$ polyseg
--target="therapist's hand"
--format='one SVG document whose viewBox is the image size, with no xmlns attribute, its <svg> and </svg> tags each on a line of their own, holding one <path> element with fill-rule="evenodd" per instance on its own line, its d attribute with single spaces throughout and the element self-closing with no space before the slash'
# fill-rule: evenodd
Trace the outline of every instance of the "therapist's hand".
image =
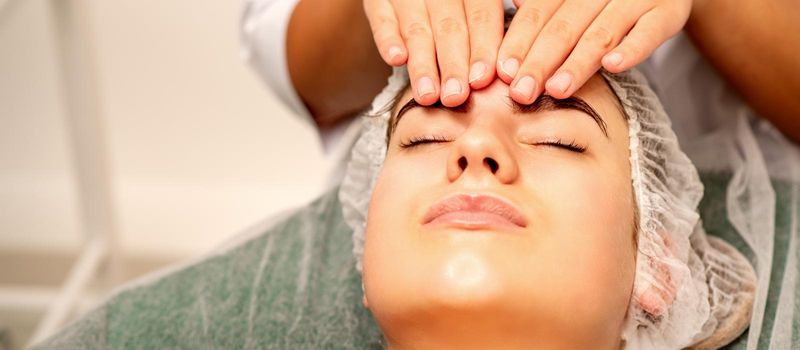
<svg viewBox="0 0 800 350">
<path fill-rule="evenodd" d="M 480 89 L 494 80 L 497 54 L 503 36 L 504 16 L 502 0 L 363 0 L 364 8 L 370 24 L 375 42 L 383 60 L 393 66 L 407 65 L 414 98 L 419 104 L 430 105 L 441 99 L 443 105 L 450 107 L 462 104 L 467 98 L 471 88 Z"/>
<path fill-rule="evenodd" d="M 499 49 L 497 68 L 499 77 L 511 85 L 510 96 L 519 103 L 530 104 L 543 92 L 557 98 L 568 98 L 602 67 L 611 72 L 620 72 L 628 69 L 643 61 L 661 44 L 680 30 L 687 21 L 692 5 L 692 0 L 515 0 L 518 10 L 512 21 Z"/>
</svg>

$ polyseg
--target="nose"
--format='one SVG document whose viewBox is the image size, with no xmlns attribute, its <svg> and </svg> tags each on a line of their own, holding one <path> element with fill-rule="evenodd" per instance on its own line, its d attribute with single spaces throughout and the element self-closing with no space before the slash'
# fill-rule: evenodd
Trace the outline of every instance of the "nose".
<svg viewBox="0 0 800 350">
<path fill-rule="evenodd" d="M 513 183 L 519 175 L 519 170 L 517 162 L 503 138 L 498 136 L 490 130 L 482 129 L 478 130 L 468 130 L 456 140 L 456 144 L 448 160 L 447 174 L 449 180 L 453 182 L 464 176 L 483 177 L 493 177 L 501 183 L 506 184 Z"/>
</svg>

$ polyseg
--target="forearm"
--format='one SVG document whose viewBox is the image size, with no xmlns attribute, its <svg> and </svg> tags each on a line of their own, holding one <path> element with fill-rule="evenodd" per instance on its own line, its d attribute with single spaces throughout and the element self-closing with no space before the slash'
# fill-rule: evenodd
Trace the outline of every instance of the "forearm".
<svg viewBox="0 0 800 350">
<path fill-rule="evenodd" d="M 771 1 L 751 0 L 730 1 L 714 0 L 704 0 L 696 3 L 686 27 L 687 32 L 699 49 L 724 78 L 729 82 L 757 113 L 769 120 L 791 138 L 800 143 L 800 20 L 800 7 L 795 0 L 775 0 Z"/>
<path fill-rule="evenodd" d="M 368 105 L 372 99 L 386 83 L 386 78 L 391 74 L 391 68 L 382 61 L 375 46 L 370 28 L 360 0 L 302 0 L 295 9 L 289 24 L 287 39 L 287 58 L 290 76 L 296 90 L 321 128 L 331 125 Z"/>
</svg>

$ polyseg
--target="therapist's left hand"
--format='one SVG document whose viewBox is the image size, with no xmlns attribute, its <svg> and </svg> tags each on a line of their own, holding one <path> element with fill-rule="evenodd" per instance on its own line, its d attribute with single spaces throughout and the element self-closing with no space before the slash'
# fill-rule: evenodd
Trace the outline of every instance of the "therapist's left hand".
<svg viewBox="0 0 800 350">
<path fill-rule="evenodd" d="M 510 95 L 517 103 L 530 104 L 543 92 L 557 98 L 568 98 L 602 67 L 611 72 L 620 72 L 628 69 L 643 61 L 661 44 L 680 30 L 687 21 L 692 5 L 692 0 L 513 0 L 518 9 L 498 51 L 497 71 L 500 78 L 511 86 Z"/>
</svg>

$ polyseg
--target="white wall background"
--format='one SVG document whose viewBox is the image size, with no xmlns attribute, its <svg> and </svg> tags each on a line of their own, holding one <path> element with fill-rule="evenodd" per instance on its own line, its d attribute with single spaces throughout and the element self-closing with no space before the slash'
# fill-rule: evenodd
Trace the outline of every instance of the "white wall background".
<svg viewBox="0 0 800 350">
<path fill-rule="evenodd" d="M 191 259 L 213 249 L 246 227 L 274 213 L 310 201 L 324 189 L 327 167 L 315 132 L 310 124 L 291 114 L 266 88 L 240 58 L 238 31 L 241 1 L 109 0 L 0 0 L 0 349 L 24 347 L 38 326 L 40 332 L 65 295 L 72 295 L 62 285 L 93 230 L 84 213 L 86 199 L 79 175 L 87 149 L 76 146 L 87 135 L 101 135 L 101 176 L 109 182 L 110 204 L 92 212 L 110 219 L 113 242 L 114 269 L 104 269 L 74 301 L 70 319 L 89 307 L 117 284 L 172 262 Z M 101 132 L 74 128 L 86 119 L 96 120 Z M 64 13 L 70 13 L 70 24 L 65 26 Z M 102 180 L 93 186 L 103 193 Z"/>
<path fill-rule="evenodd" d="M 180 258 L 201 254 L 222 242 L 247 225 L 289 206 L 301 204 L 315 197 L 323 187 L 325 164 L 315 132 L 278 102 L 239 57 L 238 28 L 241 1 L 89 0 L 0 0 L 0 253 L 38 251 L 77 252 L 85 239 L 80 214 L 64 82 L 59 56 L 53 1 L 78 4 L 88 31 L 97 104 L 99 117 L 104 126 L 120 254 Z"/>
</svg>

